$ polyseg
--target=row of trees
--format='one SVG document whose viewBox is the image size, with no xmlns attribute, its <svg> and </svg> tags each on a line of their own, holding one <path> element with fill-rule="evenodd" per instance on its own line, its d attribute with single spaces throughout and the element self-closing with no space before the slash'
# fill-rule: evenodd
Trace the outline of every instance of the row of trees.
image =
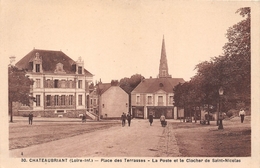
<svg viewBox="0 0 260 168">
<path fill-rule="evenodd" d="M 223 47 L 223 55 L 211 58 L 211 60 L 202 62 L 196 65 L 195 69 L 197 72 L 195 76 L 191 78 L 191 80 L 182 84 L 177 85 L 174 89 L 174 95 L 175 105 L 181 107 L 188 108 L 199 107 L 206 105 L 213 107 L 217 107 L 218 102 L 220 97 L 218 91 L 221 86 L 224 90 L 224 94 L 222 98 L 223 106 L 222 110 L 227 111 L 232 108 L 236 108 L 236 104 L 240 102 L 244 102 L 245 104 L 250 105 L 250 101 L 251 75 L 251 54 L 250 31 L 250 8 L 248 7 L 237 9 L 237 11 L 240 15 L 245 18 L 245 19 L 234 25 L 227 30 L 226 36 L 228 41 Z"/>
</svg>

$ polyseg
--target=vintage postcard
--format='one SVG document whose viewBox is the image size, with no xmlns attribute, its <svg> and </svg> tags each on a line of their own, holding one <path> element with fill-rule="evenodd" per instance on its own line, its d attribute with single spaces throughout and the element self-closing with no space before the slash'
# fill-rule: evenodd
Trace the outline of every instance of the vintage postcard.
<svg viewBox="0 0 260 168">
<path fill-rule="evenodd" d="M 184 1 L 162 0 L 153 1 L 143 0 L 136 1 L 130 0 L 87 1 L 89 0 L 63 1 L 38 0 L 10 1 L 2 0 L 1 5 L 1 50 L 2 60 L 1 75 L 2 79 L 1 88 L 1 136 L 0 167 L 104 167 L 108 166 L 115 167 L 123 166 L 130 167 L 142 166 L 155 167 L 217 167 L 224 166 L 259 167 L 259 121 L 259 87 L 259 54 L 260 38 L 259 29 L 260 3 L 256 1 Z"/>
</svg>

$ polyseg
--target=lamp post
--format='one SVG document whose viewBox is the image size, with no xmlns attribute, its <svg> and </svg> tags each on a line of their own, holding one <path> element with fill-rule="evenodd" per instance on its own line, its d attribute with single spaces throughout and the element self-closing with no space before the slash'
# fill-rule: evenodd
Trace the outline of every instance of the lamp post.
<svg viewBox="0 0 260 168">
<path fill-rule="evenodd" d="M 223 122 L 222 124 L 223 116 L 221 110 L 221 102 L 222 104 L 221 99 L 224 92 L 223 88 L 221 86 L 219 90 L 220 102 L 219 107 L 218 118 L 219 122 L 218 123 L 218 129 L 223 129 Z M 219 117 L 219 113 L 221 113 L 220 115 Z"/>
</svg>

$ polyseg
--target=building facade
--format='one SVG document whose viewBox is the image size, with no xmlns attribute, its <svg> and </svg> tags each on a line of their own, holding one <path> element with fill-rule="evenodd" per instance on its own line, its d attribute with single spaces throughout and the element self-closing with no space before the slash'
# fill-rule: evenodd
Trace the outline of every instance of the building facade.
<svg viewBox="0 0 260 168">
<path fill-rule="evenodd" d="M 98 114 L 101 119 L 111 119 L 120 118 L 123 112 L 128 114 L 129 104 L 129 96 L 118 84 L 106 83 L 99 83 L 95 86 L 94 90 L 90 92 L 89 101 L 89 111 Z"/>
<path fill-rule="evenodd" d="M 84 61 L 80 58 L 76 61 L 73 60 L 61 51 L 57 51 L 43 50 L 34 49 L 14 65 L 20 69 L 26 69 L 28 77 L 34 81 L 34 83 L 31 87 L 31 91 L 30 92 L 31 96 L 35 98 L 35 102 L 31 100 L 30 106 L 26 106 L 17 104 L 16 106 L 17 110 L 14 110 L 14 115 L 25 115 L 33 111 L 34 116 L 53 117 L 77 117 L 82 114 L 86 113 L 86 107 L 87 97 L 89 93 L 88 86 L 91 81 L 92 83 L 93 75 L 84 68 Z"/>
<path fill-rule="evenodd" d="M 132 113 L 133 117 L 138 118 L 142 118 L 147 119 L 148 115 L 153 113 L 154 118 L 159 118 L 163 114 L 168 118 L 173 119 L 177 119 L 183 117 L 184 111 L 183 109 L 174 106 L 174 102 L 173 95 L 174 97 L 173 88 L 180 83 L 184 83 L 185 82 L 183 78 L 173 78 L 169 75 L 168 71 L 168 67 L 166 54 L 164 38 L 163 37 L 160 62 L 159 69 L 159 74 L 157 78 L 153 78 L 145 79 L 131 92 L 131 103 Z"/>
</svg>

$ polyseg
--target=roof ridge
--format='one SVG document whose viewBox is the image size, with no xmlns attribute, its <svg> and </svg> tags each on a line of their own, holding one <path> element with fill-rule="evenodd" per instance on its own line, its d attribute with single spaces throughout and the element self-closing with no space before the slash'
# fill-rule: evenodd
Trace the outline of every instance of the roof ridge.
<svg viewBox="0 0 260 168">
<path fill-rule="evenodd" d="M 61 50 L 52 50 L 42 49 L 38 49 L 34 48 L 32 51 L 36 50 L 43 51 L 49 51 L 58 52 L 62 52 L 63 54 L 63 51 Z"/>
</svg>

